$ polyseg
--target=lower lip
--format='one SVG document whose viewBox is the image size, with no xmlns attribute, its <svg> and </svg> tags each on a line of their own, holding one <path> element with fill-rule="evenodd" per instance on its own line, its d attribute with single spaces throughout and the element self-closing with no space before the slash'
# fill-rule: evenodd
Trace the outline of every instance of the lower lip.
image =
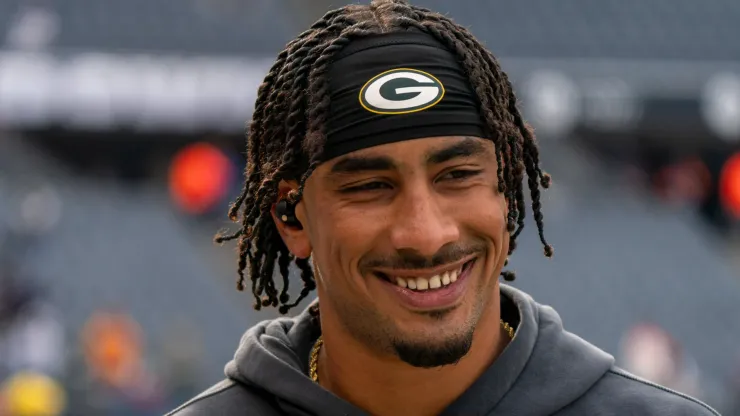
<svg viewBox="0 0 740 416">
<path fill-rule="evenodd" d="M 455 282 L 437 289 L 422 291 L 417 291 L 402 287 L 383 279 L 379 278 L 390 291 L 395 294 L 404 305 L 411 309 L 420 310 L 431 310 L 451 307 L 458 303 L 464 294 L 467 284 L 467 278 L 475 264 L 474 262 L 467 266 Z"/>
</svg>

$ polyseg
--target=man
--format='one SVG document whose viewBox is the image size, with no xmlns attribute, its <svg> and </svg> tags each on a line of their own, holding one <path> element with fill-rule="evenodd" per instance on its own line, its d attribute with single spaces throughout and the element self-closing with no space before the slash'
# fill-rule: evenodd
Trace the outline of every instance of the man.
<svg viewBox="0 0 740 416">
<path fill-rule="evenodd" d="M 498 282 L 499 274 L 512 281 L 514 274 L 502 271 L 525 221 L 523 176 L 526 171 L 536 225 L 547 256 L 553 254 L 544 237 L 539 188 L 548 188 L 550 179 L 540 168 L 535 139 L 518 110 L 511 84 L 493 56 L 467 31 L 441 15 L 395 0 L 375 0 L 369 5 L 352 5 L 328 13 L 283 50 L 260 88 L 249 133 L 245 191 L 230 209 L 230 218 L 241 221 L 242 230 L 216 241 L 239 239 L 239 289 L 243 288 L 247 267 L 257 308 L 276 305 L 285 314 L 316 288 L 319 300 L 297 317 L 264 322 L 249 330 L 226 370 L 227 379 L 174 411 L 174 415 L 578 415 L 709 415 L 717 413 L 695 400 L 636 378 L 614 366 L 614 358 L 564 330 L 556 311 L 536 303 L 528 295 Z M 304 286 L 295 302 L 287 295 L 291 261 L 299 268 Z M 281 286 L 272 278 L 276 262 L 283 281 Z"/>
</svg>

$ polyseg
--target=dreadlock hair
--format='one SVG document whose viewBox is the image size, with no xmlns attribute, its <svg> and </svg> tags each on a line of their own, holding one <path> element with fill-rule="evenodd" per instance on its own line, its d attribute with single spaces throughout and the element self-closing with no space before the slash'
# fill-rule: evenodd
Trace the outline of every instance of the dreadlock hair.
<svg viewBox="0 0 740 416">
<path fill-rule="evenodd" d="M 540 169 L 538 150 L 533 132 L 522 118 L 511 83 L 494 56 L 467 30 L 442 15 L 423 8 L 413 6 L 402 0 L 374 0 L 368 5 L 350 5 L 329 12 L 290 43 L 279 55 L 259 88 L 254 111 L 247 133 L 247 163 L 242 193 L 231 206 L 228 213 L 230 220 L 241 223 L 241 229 L 230 234 L 220 234 L 214 239 L 217 243 L 238 239 L 238 269 L 237 288 L 243 291 L 247 267 L 257 310 L 264 306 L 279 306 L 280 313 L 286 313 L 314 290 L 316 285 L 312 268 L 307 259 L 294 258 L 280 237 L 271 215 L 271 208 L 277 201 L 280 180 L 298 181 L 299 187 L 287 196 L 293 204 L 300 200 L 306 180 L 321 162 L 326 123 L 330 104 L 326 75 L 334 55 L 354 39 L 379 34 L 410 30 L 419 30 L 437 39 L 458 57 L 480 102 L 481 110 L 496 150 L 498 190 L 505 195 L 508 208 L 507 228 L 510 233 L 509 255 L 515 250 L 517 238 L 524 227 L 525 207 L 523 176 L 526 171 L 536 226 L 547 257 L 551 257 L 554 251 L 544 238 L 539 188 L 550 187 L 551 177 Z M 289 293 L 289 264 L 294 261 L 300 270 L 303 287 L 297 299 L 291 303 Z M 273 277 L 276 261 L 283 279 L 280 291 Z M 504 271 L 501 276 L 510 281 L 515 277 L 513 271 Z"/>
</svg>

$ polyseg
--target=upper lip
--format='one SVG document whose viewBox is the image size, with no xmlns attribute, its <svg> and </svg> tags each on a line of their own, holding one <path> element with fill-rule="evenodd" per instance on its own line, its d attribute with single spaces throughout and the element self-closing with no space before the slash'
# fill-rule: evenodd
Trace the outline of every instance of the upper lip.
<svg viewBox="0 0 740 416">
<path fill-rule="evenodd" d="M 389 276 L 396 277 L 415 277 L 430 278 L 436 275 L 440 275 L 444 273 L 456 270 L 460 268 L 465 264 L 474 259 L 477 256 L 471 256 L 457 262 L 441 266 L 431 269 L 389 269 L 379 268 L 373 269 L 373 271 L 382 273 Z"/>
</svg>

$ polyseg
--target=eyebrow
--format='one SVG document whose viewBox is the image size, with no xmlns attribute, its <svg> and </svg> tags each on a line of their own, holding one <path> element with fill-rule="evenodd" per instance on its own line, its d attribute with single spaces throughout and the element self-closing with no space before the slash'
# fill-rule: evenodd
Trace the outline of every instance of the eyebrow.
<svg viewBox="0 0 740 416">
<path fill-rule="evenodd" d="M 488 151 L 482 141 L 474 138 L 466 137 L 465 139 L 454 144 L 441 149 L 434 150 L 428 154 L 426 159 L 428 164 L 438 164 L 446 162 L 456 158 L 467 157 L 487 153 Z"/>
<path fill-rule="evenodd" d="M 382 156 L 365 157 L 361 156 L 350 156 L 344 158 L 332 166 L 331 171 L 332 174 L 348 174 L 372 171 L 384 171 L 393 169 L 397 166 L 392 159 L 388 157 Z"/>
<path fill-rule="evenodd" d="M 333 175 L 352 174 L 366 172 L 373 172 L 397 169 L 397 165 L 392 158 L 385 156 L 347 156 L 342 159 L 333 165 L 330 172 Z M 426 155 L 426 160 L 428 164 L 440 164 L 456 158 L 473 156 L 488 152 L 481 140 L 467 137 L 465 139 L 454 144 L 440 149 L 433 150 Z"/>
</svg>

